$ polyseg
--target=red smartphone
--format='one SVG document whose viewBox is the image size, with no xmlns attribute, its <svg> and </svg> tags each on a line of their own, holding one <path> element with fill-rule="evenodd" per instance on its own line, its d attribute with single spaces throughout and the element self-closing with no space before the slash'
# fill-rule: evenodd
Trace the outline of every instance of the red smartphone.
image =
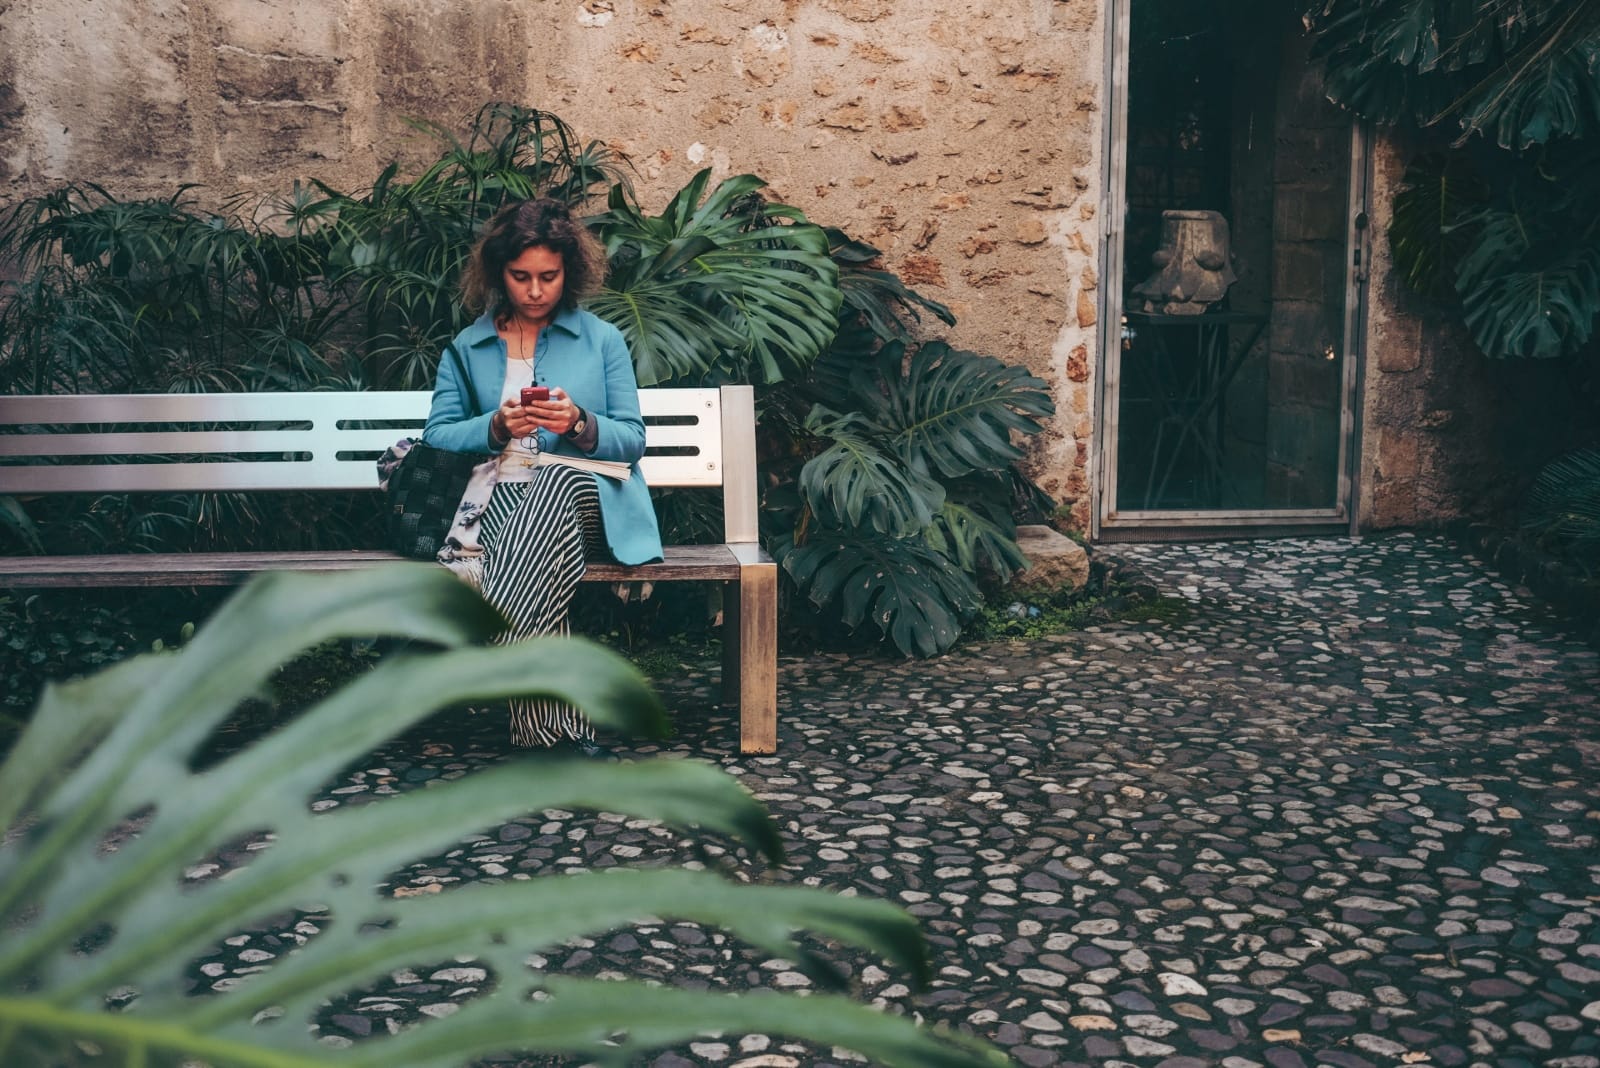
<svg viewBox="0 0 1600 1068">
<path fill-rule="evenodd" d="M 526 406 L 532 403 L 548 401 L 550 397 L 550 389 L 541 385 L 521 388 L 521 404 Z"/>
</svg>

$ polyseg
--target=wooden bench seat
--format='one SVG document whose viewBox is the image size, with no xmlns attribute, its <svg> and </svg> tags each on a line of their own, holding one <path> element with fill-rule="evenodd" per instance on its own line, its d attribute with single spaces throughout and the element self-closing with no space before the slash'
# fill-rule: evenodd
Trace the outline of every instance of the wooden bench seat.
<svg viewBox="0 0 1600 1068">
<path fill-rule="evenodd" d="M 334 393 L 0 396 L 0 495 L 26 497 L 64 493 L 332 491 L 376 491 L 375 457 L 400 437 L 419 434 L 431 400 L 428 392 L 348 392 Z M 720 389 L 646 389 L 639 393 L 647 427 L 647 455 L 640 465 L 650 486 L 722 489 L 724 544 L 667 546 L 664 562 L 630 567 L 602 561 L 589 564 L 584 581 L 724 582 L 723 699 L 740 710 L 742 752 L 764 753 L 776 750 L 776 565 L 758 541 L 754 401 L 751 386 L 727 386 Z M 263 570 L 340 571 L 399 559 L 380 550 L 12 556 L 0 558 L 0 588 L 204 586 L 236 585 Z"/>
</svg>

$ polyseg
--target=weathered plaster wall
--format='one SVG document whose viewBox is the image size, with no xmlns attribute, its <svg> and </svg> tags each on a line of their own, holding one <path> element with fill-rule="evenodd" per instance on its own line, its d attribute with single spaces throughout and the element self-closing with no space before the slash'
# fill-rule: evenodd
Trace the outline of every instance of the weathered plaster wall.
<svg viewBox="0 0 1600 1068">
<path fill-rule="evenodd" d="M 62 181 L 94 180 L 124 196 L 169 195 L 179 182 L 203 182 L 202 196 L 285 191 L 296 178 L 315 176 L 349 188 L 369 182 L 390 158 L 421 159 L 430 147 L 404 120 L 416 116 L 455 127 L 488 99 L 508 99 L 555 111 L 589 138 L 610 142 L 636 161 L 641 199 L 655 210 L 698 169 L 763 175 L 778 197 L 883 249 L 887 266 L 959 315 L 951 343 L 1025 365 L 1052 384 L 1060 414 L 1032 446 L 1031 473 L 1086 526 L 1097 291 L 1103 41 L 1101 0 L 621 0 L 28 0 L 0 1 L 0 193 L 9 202 Z"/>
</svg>

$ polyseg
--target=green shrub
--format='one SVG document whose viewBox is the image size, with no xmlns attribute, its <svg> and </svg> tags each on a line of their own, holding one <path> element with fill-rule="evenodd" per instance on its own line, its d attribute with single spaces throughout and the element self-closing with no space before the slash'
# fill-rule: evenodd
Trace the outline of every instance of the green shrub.
<svg viewBox="0 0 1600 1068">
<path fill-rule="evenodd" d="M 636 204 L 618 160 L 597 143 L 583 146 L 560 118 L 534 109 L 494 103 L 481 109 L 464 141 L 429 126 L 444 147 L 439 159 L 409 179 L 391 165 L 360 193 L 300 183 L 270 210 L 238 202 L 219 214 L 200 210 L 183 189 L 167 200 L 123 202 L 96 186 L 73 186 L 20 204 L 0 226 L 0 259 L 13 258 L 24 280 L 0 289 L 0 389 L 9 392 L 429 389 L 443 343 L 463 325 L 454 282 L 478 227 L 508 198 L 546 193 L 581 207 L 604 196 L 604 209 L 588 219 L 610 254 L 612 273 L 591 308 L 620 327 L 630 343 L 642 385 L 758 384 L 765 539 L 783 565 L 785 612 L 803 601 L 821 610 L 819 625 L 885 638 L 908 656 L 948 649 L 982 603 L 976 577 L 985 568 L 1003 575 L 1021 565 L 1012 518 L 1015 494 L 1038 495 L 1011 467 L 1020 455 L 1012 436 L 1034 433 L 1053 410 L 1045 383 L 991 358 L 918 339 L 913 328 L 924 310 L 951 324 L 950 311 L 908 289 L 876 264 L 879 252 L 762 195 L 762 179 L 740 174 L 712 187 L 708 170 L 698 173 L 657 216 Z M 378 544 L 377 510 L 368 499 L 326 494 L 154 494 L 29 503 L 0 499 L 0 525 L 37 551 L 337 548 Z M 720 540 L 720 517 L 702 494 L 658 494 L 666 539 L 676 543 Z"/>
</svg>

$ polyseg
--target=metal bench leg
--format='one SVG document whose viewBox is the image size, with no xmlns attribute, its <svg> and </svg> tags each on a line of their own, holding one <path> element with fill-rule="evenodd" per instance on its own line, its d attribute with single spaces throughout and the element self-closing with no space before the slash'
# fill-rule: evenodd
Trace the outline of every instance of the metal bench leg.
<svg viewBox="0 0 1600 1068">
<path fill-rule="evenodd" d="M 776 685 L 777 681 L 777 565 L 768 560 L 743 563 L 737 589 L 725 606 L 723 638 L 723 702 L 737 703 L 740 710 L 740 752 L 745 753 L 770 753 L 776 751 L 777 735 Z"/>
</svg>

